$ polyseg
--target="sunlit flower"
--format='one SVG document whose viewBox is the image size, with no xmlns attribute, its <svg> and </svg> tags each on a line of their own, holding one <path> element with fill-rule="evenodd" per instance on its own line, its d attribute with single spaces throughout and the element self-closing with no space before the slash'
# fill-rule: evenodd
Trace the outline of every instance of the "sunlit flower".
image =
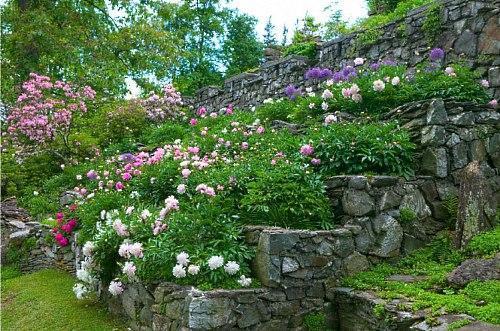
<svg viewBox="0 0 500 331">
<path fill-rule="evenodd" d="M 200 266 L 191 264 L 191 265 L 188 266 L 187 272 L 192 275 L 196 275 L 198 274 L 200 270 Z"/>
<path fill-rule="evenodd" d="M 177 264 L 179 264 L 183 266 L 187 266 L 189 262 L 189 254 L 185 252 L 182 252 L 178 254 L 176 258 L 177 262 Z"/>
<path fill-rule="evenodd" d="M 325 116 L 325 118 L 324 122 L 327 126 L 328 125 L 332 123 L 337 122 L 337 116 L 336 116 L 332 114 Z"/>
<path fill-rule="evenodd" d="M 300 153 L 305 156 L 309 156 L 313 154 L 314 152 L 314 148 L 309 144 L 305 144 L 307 145 L 303 145 L 300 149 Z"/>
<path fill-rule="evenodd" d="M 84 256 L 90 257 L 92 255 L 94 248 L 95 250 L 95 246 L 94 242 L 90 241 L 87 241 L 82 248 L 82 252 Z"/>
<path fill-rule="evenodd" d="M 208 261 L 208 265 L 211 270 L 214 270 L 224 265 L 224 258 L 220 256 L 211 256 Z"/>
<path fill-rule="evenodd" d="M 172 272 L 173 276 L 177 278 L 182 278 L 186 277 L 186 272 L 185 268 L 181 265 L 178 264 L 173 267 Z"/>
<path fill-rule="evenodd" d="M 225 264 L 224 269 L 228 274 L 232 275 L 236 274 L 239 270 L 240 268 L 239 264 L 234 261 L 229 261 Z"/>
<path fill-rule="evenodd" d="M 392 78 L 391 83 L 394 87 L 395 86 L 399 85 L 400 81 L 400 78 L 397 76 L 396 76 Z"/>
<path fill-rule="evenodd" d="M 241 275 L 237 282 L 243 287 L 247 287 L 251 285 L 252 279 L 250 278 L 248 278 L 243 275 Z"/>
<path fill-rule="evenodd" d="M 363 65 L 364 63 L 364 59 L 359 57 L 354 59 L 354 64 L 357 66 Z"/>
<path fill-rule="evenodd" d="M 109 287 L 108 286 L 108 291 L 114 296 L 120 295 L 124 290 L 122 282 L 118 281 L 111 281 Z"/>
<path fill-rule="evenodd" d="M 124 265 L 122 271 L 125 274 L 130 278 L 134 278 L 135 277 L 136 267 L 133 262 L 126 261 Z"/>
<path fill-rule="evenodd" d="M 377 80 L 373 82 L 373 90 L 377 92 L 380 92 L 384 90 L 385 88 L 385 83 L 381 80 Z"/>
</svg>

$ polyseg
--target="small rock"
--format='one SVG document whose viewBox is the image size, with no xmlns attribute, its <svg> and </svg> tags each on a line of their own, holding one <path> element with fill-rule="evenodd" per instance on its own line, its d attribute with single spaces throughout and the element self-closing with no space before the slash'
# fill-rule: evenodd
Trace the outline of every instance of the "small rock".
<svg viewBox="0 0 500 331">
<path fill-rule="evenodd" d="M 282 272 L 285 273 L 290 273 L 295 271 L 299 269 L 300 267 L 299 263 L 294 259 L 292 258 L 286 257 L 283 259 L 282 266 Z"/>
<path fill-rule="evenodd" d="M 371 212 L 374 208 L 374 203 L 372 198 L 365 192 L 352 189 L 348 189 L 344 194 L 342 201 L 342 205 L 345 213 L 349 215 L 356 216 L 362 216 Z"/>
</svg>

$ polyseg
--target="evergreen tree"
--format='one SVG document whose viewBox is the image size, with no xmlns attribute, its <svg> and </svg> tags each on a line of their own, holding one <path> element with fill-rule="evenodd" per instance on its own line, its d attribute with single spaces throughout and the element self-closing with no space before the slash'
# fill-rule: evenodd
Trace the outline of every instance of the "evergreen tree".
<svg viewBox="0 0 500 331">
<path fill-rule="evenodd" d="M 282 39 L 282 46 L 285 46 L 287 44 L 288 38 L 288 29 L 286 25 L 283 26 Z"/>
<path fill-rule="evenodd" d="M 271 20 L 271 16 L 269 16 L 268 20 L 265 26 L 264 43 L 266 47 L 270 47 L 276 45 L 277 43 L 274 32 L 274 25 L 273 25 Z"/>
</svg>

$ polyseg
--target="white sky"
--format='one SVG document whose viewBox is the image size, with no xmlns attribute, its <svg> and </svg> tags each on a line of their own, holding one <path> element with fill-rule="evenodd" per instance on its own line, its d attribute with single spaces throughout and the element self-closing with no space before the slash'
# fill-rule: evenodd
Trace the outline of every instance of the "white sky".
<svg viewBox="0 0 500 331">
<path fill-rule="evenodd" d="M 258 19 L 257 31 L 260 37 L 264 34 L 264 27 L 270 15 L 271 20 L 275 28 L 275 34 L 278 39 L 281 39 L 284 24 L 288 27 L 289 33 L 289 42 L 297 19 L 303 18 L 306 13 L 314 17 L 317 22 L 324 23 L 329 19 L 330 12 L 324 9 L 328 6 L 336 3 L 333 8 L 342 10 L 344 21 L 352 22 L 358 18 L 365 17 L 367 14 L 366 0 L 340 0 L 336 1 L 332 0 L 234 0 L 227 5 L 231 8 L 237 8 L 242 12 L 252 15 Z"/>
</svg>

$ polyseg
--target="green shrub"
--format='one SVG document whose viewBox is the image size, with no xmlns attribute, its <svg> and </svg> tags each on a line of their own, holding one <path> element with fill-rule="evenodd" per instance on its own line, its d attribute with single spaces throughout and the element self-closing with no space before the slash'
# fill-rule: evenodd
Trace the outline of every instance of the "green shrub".
<svg viewBox="0 0 500 331">
<path fill-rule="evenodd" d="M 476 256 L 491 256 L 500 251 L 500 226 L 498 226 L 492 230 L 475 236 L 468 244 L 466 248 L 466 252 L 471 255 Z"/>
<path fill-rule="evenodd" d="M 317 51 L 317 46 L 316 42 L 312 41 L 303 41 L 305 42 L 293 43 L 289 45 L 284 48 L 282 53 L 283 57 L 285 57 L 291 55 L 298 55 L 307 57 L 312 60 L 316 57 Z"/>
<path fill-rule="evenodd" d="M 169 143 L 173 143 L 177 139 L 182 139 L 188 133 L 186 126 L 173 122 L 168 122 L 156 127 L 151 127 L 144 133 L 144 137 L 145 143 L 151 146 L 160 146 Z"/>
<path fill-rule="evenodd" d="M 268 103 L 263 104 L 256 109 L 256 116 L 262 120 L 266 122 L 271 122 L 276 120 L 289 121 L 289 116 L 292 112 L 292 110 L 295 106 L 295 102 L 291 100 L 287 99 L 278 99 L 278 100 Z"/>
<path fill-rule="evenodd" d="M 309 331 L 326 331 L 331 329 L 328 327 L 326 317 L 324 312 L 317 312 L 315 313 L 311 313 L 305 316 L 304 319 L 304 324 L 305 328 Z"/>
<path fill-rule="evenodd" d="M 372 173 L 408 176 L 412 174 L 412 153 L 415 147 L 410 141 L 407 132 L 398 128 L 396 123 L 380 124 L 339 123 L 327 126 L 310 134 L 311 140 L 315 146 L 315 157 L 321 159 L 321 164 L 319 170 L 322 174 L 328 176 L 342 174 L 363 174 Z"/>
<path fill-rule="evenodd" d="M 275 168 L 256 173 L 256 179 L 247 184 L 247 193 L 241 201 L 241 206 L 249 213 L 243 217 L 249 224 L 261 224 L 293 228 L 332 228 L 332 215 L 329 209 L 329 201 L 325 194 L 323 181 L 320 176 L 294 165 L 281 164 Z"/>
<path fill-rule="evenodd" d="M 400 221 L 403 223 L 410 223 L 416 220 L 417 216 L 413 210 L 409 208 L 405 207 L 401 209 L 400 210 Z"/>
</svg>

